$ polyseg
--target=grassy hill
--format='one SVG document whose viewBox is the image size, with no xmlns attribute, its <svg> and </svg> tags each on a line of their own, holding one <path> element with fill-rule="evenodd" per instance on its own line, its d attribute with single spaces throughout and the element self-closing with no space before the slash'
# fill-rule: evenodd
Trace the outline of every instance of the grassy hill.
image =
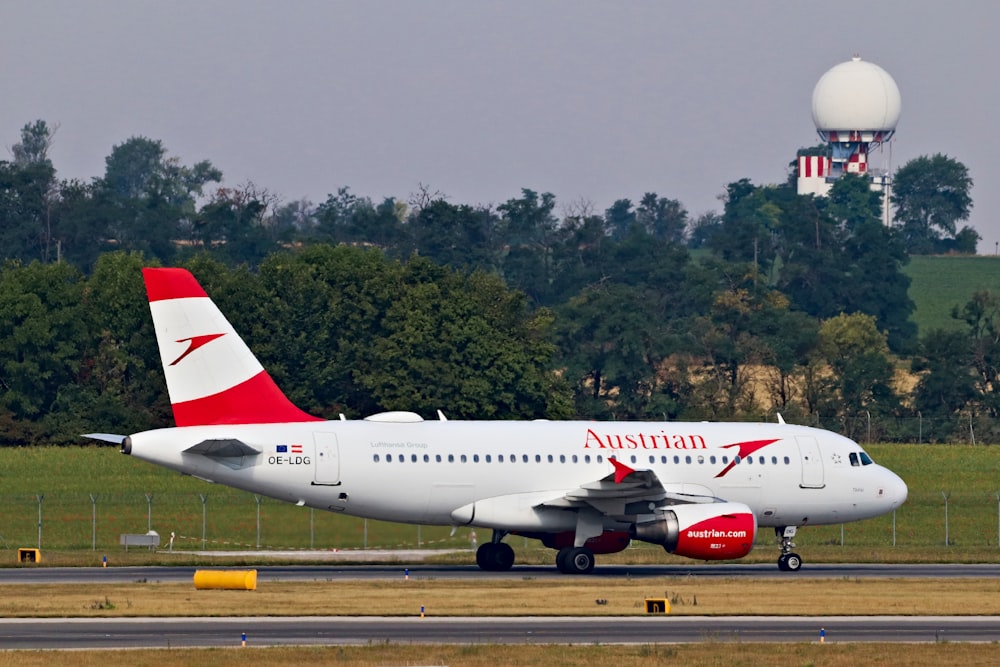
<svg viewBox="0 0 1000 667">
<path fill-rule="evenodd" d="M 950 317 L 951 309 L 956 306 L 962 307 L 976 291 L 986 289 L 1000 293 L 1000 256 L 914 256 L 903 271 L 912 279 L 908 294 L 917 306 L 912 319 L 917 324 L 921 337 L 933 328 L 952 329 L 960 328 L 962 324 Z"/>
</svg>

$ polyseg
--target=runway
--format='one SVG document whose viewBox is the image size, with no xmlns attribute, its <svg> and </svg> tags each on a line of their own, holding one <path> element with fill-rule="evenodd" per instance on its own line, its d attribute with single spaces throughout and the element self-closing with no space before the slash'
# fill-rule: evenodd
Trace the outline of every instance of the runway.
<svg viewBox="0 0 1000 667">
<path fill-rule="evenodd" d="M 250 646 L 281 645 L 332 645 L 377 643 L 512 644 L 530 643 L 579 644 L 723 642 L 817 642 L 823 629 L 826 642 L 1000 642 L 1000 616 L 865 616 L 787 617 L 764 616 L 714 617 L 657 615 L 618 617 L 413 617 L 245 617 L 0 619 L 0 649 L 61 649 L 203 647 L 239 646 L 244 632 Z M 780 572 L 772 565 L 693 565 L 687 566 L 604 566 L 578 579 L 680 577 L 706 577 L 795 579 L 999 577 L 1000 564 L 924 564 L 920 565 L 816 564 L 795 573 Z M 292 581 L 392 580 L 407 573 L 410 579 L 566 579 L 552 567 L 518 566 L 505 573 L 484 573 L 474 566 L 398 565 L 372 565 L 274 566 L 258 567 L 258 583 Z M 195 567 L 49 568 L 0 568 L 0 585 L 186 582 L 191 582 Z"/>
<path fill-rule="evenodd" d="M 666 577 L 784 578 L 945 578 L 1000 578 L 1000 564 L 807 564 L 797 573 L 781 572 L 772 564 L 693 564 L 686 565 L 604 565 L 581 577 L 597 579 L 616 577 L 645 578 Z M 485 573 L 475 566 L 402 565 L 370 564 L 366 565 L 274 566 L 256 566 L 259 582 L 284 581 L 391 580 L 408 574 L 410 578 L 459 579 L 546 579 L 564 580 L 568 575 L 561 574 L 552 566 L 516 566 L 509 571 Z M 210 569 L 217 566 L 189 567 L 152 566 L 148 567 L 66 568 L 28 567 L 0 568 L 0 584 L 85 583 L 169 583 L 190 582 L 196 569 Z M 224 569 L 233 567 L 221 564 L 217 568 Z"/>
<path fill-rule="evenodd" d="M 696 617 L 646 616 L 642 617 L 449 618 L 293 617 L 77 619 L 0 619 L 0 647 L 7 649 L 51 648 L 62 649 L 217 647 L 240 646 L 244 632 L 249 646 L 302 645 L 364 645 L 381 642 L 435 644 L 648 644 L 706 642 L 818 642 L 823 629 L 826 642 L 1000 642 L 1000 617 Z"/>
</svg>

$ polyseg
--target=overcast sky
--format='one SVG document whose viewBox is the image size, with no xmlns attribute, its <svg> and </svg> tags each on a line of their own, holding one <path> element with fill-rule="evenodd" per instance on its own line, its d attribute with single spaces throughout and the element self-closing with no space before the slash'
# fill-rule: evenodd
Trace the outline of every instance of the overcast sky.
<svg viewBox="0 0 1000 667">
<path fill-rule="evenodd" d="M 519 196 L 521 188 L 553 192 L 562 205 L 585 200 L 602 210 L 621 197 L 637 202 L 646 191 L 679 200 L 693 215 L 722 208 L 718 196 L 729 182 L 748 176 L 756 185 L 782 182 L 797 148 L 818 143 L 811 117 L 811 92 L 823 72 L 857 54 L 889 71 L 901 90 L 902 112 L 891 155 L 895 167 L 917 156 L 941 152 L 966 164 L 974 180 L 972 224 L 983 237 L 979 253 L 993 254 L 1000 239 L 1000 188 L 991 182 L 998 166 L 997 125 L 1000 3 L 911 0 L 804 2 L 401 1 L 86 1 L 4 0 L 0 10 L 0 146 L 12 146 L 24 124 L 39 118 L 60 126 L 50 155 L 61 178 L 99 178 L 112 147 L 135 135 L 157 139 L 186 165 L 206 158 L 223 171 L 227 187 L 251 181 L 288 201 L 304 198 L 318 204 L 341 186 L 376 200 L 389 196 L 406 199 L 423 183 L 457 203 L 498 203 Z"/>
</svg>

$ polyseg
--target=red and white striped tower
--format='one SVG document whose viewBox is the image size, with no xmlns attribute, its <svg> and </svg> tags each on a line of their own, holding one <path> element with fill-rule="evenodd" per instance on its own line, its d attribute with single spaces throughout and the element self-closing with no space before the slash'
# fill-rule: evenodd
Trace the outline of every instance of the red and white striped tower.
<svg viewBox="0 0 1000 667">
<path fill-rule="evenodd" d="M 900 114 L 901 103 L 899 90 L 893 78 L 882 68 L 855 55 L 850 61 L 834 66 L 821 77 L 813 91 L 812 102 L 812 115 L 819 137 L 829 146 L 826 156 L 800 156 L 798 160 L 798 194 L 826 195 L 834 181 L 846 173 L 866 174 L 872 178 L 872 188 L 888 194 L 889 183 L 887 170 L 872 168 L 869 158 L 871 151 L 893 137 Z"/>
</svg>

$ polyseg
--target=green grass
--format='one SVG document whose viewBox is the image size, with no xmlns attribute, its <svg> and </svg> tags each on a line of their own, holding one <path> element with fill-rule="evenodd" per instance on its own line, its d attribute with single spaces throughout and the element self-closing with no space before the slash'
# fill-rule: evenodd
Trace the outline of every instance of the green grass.
<svg viewBox="0 0 1000 667">
<path fill-rule="evenodd" d="M 917 306 L 912 319 L 917 324 L 920 337 L 935 328 L 953 330 L 961 328 L 963 324 L 951 317 L 951 309 L 956 306 L 960 308 L 971 299 L 974 292 L 986 289 L 1000 293 L 1000 256 L 913 256 L 903 271 L 912 279 L 908 294 Z"/>
<path fill-rule="evenodd" d="M 209 484 L 121 455 L 111 448 L 83 447 L 0 448 L 0 551 L 38 545 L 38 495 L 42 495 L 42 558 L 47 551 L 92 552 L 92 493 L 96 498 L 97 554 L 109 553 L 120 559 L 119 533 L 146 533 L 148 517 L 147 493 L 152 495 L 152 526 L 165 540 L 171 531 L 176 533 L 175 551 L 192 551 L 202 548 L 202 494 L 206 495 L 205 514 L 206 547 L 223 550 L 253 548 L 257 545 L 257 504 L 253 495 Z M 998 494 L 1000 490 L 1000 447 L 957 445 L 869 445 L 873 458 L 899 473 L 910 486 L 909 500 L 896 514 L 896 544 L 893 548 L 893 515 L 843 526 L 844 547 L 841 547 L 841 526 L 811 527 L 801 530 L 796 541 L 811 560 L 946 560 L 985 561 L 998 559 Z M 468 549 L 468 531 L 463 529 L 451 537 L 449 527 L 422 527 L 365 520 L 299 507 L 263 497 L 260 505 L 261 547 L 273 549 L 329 549 L 418 547 Z M 602 557 L 602 561 L 668 562 L 669 558 L 657 546 L 639 545 L 618 557 Z M 520 562 L 550 562 L 552 552 L 534 548 L 539 543 L 512 537 Z M 762 530 L 750 559 L 771 560 L 773 555 L 771 530 Z M 948 546 L 945 541 L 943 492 L 949 494 Z M 471 550 L 452 558 L 471 563 Z"/>
</svg>

